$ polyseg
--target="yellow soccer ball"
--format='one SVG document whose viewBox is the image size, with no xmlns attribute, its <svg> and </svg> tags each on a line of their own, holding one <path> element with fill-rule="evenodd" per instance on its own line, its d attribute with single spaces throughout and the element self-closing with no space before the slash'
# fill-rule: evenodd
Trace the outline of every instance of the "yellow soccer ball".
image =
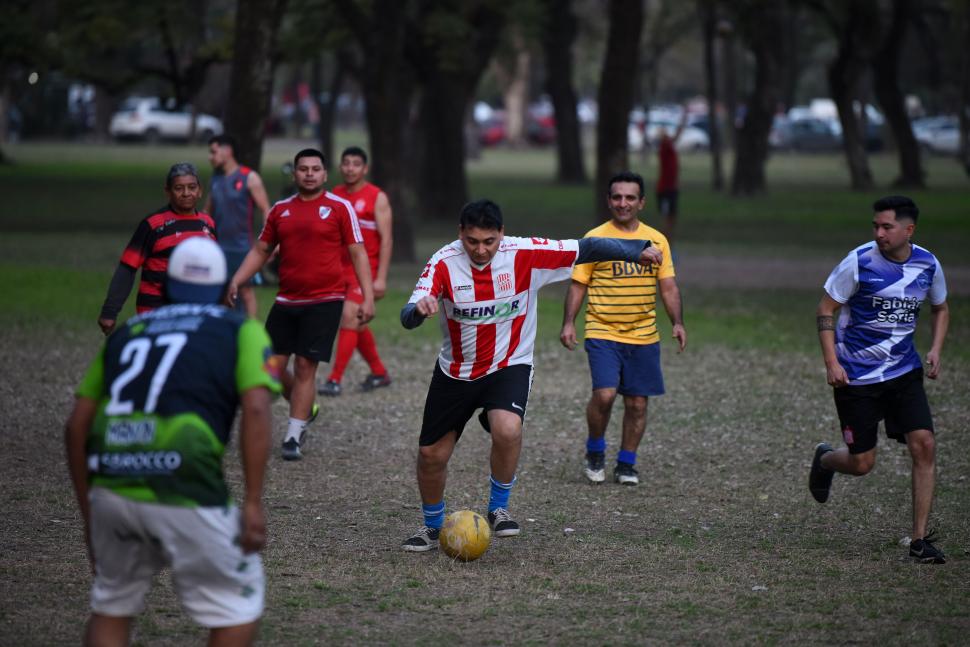
<svg viewBox="0 0 970 647">
<path fill-rule="evenodd" d="M 462 510 L 447 515 L 439 536 L 441 550 L 450 557 L 464 561 L 472 561 L 477 559 L 486 552 L 490 542 L 491 531 L 485 518 L 471 510 Z"/>
</svg>

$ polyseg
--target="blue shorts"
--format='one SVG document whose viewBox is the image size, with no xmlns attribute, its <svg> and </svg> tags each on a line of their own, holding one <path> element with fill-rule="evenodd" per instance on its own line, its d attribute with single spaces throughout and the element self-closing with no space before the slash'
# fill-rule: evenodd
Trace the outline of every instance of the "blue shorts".
<svg viewBox="0 0 970 647">
<path fill-rule="evenodd" d="M 619 394 L 627 396 L 649 396 L 662 395 L 665 391 L 660 362 L 660 342 L 648 344 L 632 344 L 600 339 L 586 339 L 584 345 L 590 365 L 593 389 L 615 388 Z"/>
</svg>

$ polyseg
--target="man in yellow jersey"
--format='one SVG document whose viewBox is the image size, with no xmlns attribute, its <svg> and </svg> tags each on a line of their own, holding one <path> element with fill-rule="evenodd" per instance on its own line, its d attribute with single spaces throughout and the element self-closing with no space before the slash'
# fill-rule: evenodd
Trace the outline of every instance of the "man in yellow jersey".
<svg viewBox="0 0 970 647">
<path fill-rule="evenodd" d="M 611 177 L 608 187 L 608 204 L 612 219 L 586 233 L 586 237 L 603 237 L 648 240 L 664 254 L 661 264 L 644 266 L 619 261 L 590 263 L 575 266 L 564 306 L 564 317 L 560 340 L 567 349 L 573 350 L 578 342 L 574 322 L 588 290 L 589 296 L 585 324 L 585 344 L 592 376 L 592 396 L 587 406 L 588 431 L 585 475 L 593 483 L 604 482 L 605 435 L 617 393 L 623 395 L 624 407 L 621 442 L 613 477 L 617 483 L 634 486 L 638 484 L 636 453 L 645 430 L 648 397 L 664 394 L 664 384 L 661 370 L 659 336 L 656 324 L 656 301 L 658 292 L 672 324 L 672 333 L 682 352 L 686 346 L 687 334 L 683 324 L 682 305 L 667 240 L 659 231 L 640 222 L 637 215 L 644 208 L 644 180 L 639 174 L 624 172 Z"/>
</svg>

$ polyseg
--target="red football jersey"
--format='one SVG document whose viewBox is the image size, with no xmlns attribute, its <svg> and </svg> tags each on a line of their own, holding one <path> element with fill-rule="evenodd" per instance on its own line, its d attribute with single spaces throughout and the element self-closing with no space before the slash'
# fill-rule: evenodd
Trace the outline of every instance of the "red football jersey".
<svg viewBox="0 0 970 647">
<path fill-rule="evenodd" d="M 364 243 L 360 227 L 352 206 L 348 202 L 329 192 L 325 192 L 313 200 L 303 200 L 297 195 L 276 203 L 271 209 L 259 238 L 271 247 L 280 246 L 279 289 L 276 301 L 286 305 L 303 305 L 343 299 L 345 291 L 341 257 L 349 244 Z"/>
<path fill-rule="evenodd" d="M 656 192 L 676 191 L 678 188 L 679 176 L 679 167 L 678 154 L 672 139 L 663 139 L 660 144 L 658 150 L 659 164 L 659 173 L 656 185 Z"/>
<path fill-rule="evenodd" d="M 332 189 L 332 193 L 344 199 L 350 203 L 358 219 L 371 266 L 372 276 L 376 276 L 379 259 L 380 246 L 381 240 L 377 228 L 375 211 L 376 201 L 381 192 L 380 187 L 366 181 L 360 189 L 352 193 L 348 192 L 346 184 L 338 185 Z M 349 254 L 345 250 L 342 256 L 342 261 L 345 266 L 345 272 L 354 273 Z"/>
</svg>

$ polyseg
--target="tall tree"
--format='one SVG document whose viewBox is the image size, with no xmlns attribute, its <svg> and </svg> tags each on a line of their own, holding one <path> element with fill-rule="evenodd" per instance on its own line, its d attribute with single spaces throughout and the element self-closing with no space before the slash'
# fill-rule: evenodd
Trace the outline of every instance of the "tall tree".
<svg viewBox="0 0 970 647">
<path fill-rule="evenodd" d="M 783 75 L 786 56 L 784 34 L 785 14 L 788 10 L 788 0 L 765 2 L 755 0 L 743 0 L 733 4 L 737 25 L 755 60 L 754 84 L 747 101 L 743 124 L 737 134 L 736 153 L 731 192 L 736 195 L 749 195 L 764 191 L 766 187 L 765 168 L 768 152 L 768 136 L 781 98 Z"/>
<path fill-rule="evenodd" d="M 417 153 L 417 175 L 414 179 L 419 212 L 429 217 L 453 221 L 462 206 L 468 199 L 464 129 L 466 115 L 481 77 L 498 45 L 501 31 L 506 22 L 507 13 L 515 8 L 515 4 L 497 0 L 450 0 L 446 2 L 435 0 L 421 0 L 420 28 L 408 41 L 408 59 L 416 71 L 420 89 L 417 106 L 414 148 Z"/>
<path fill-rule="evenodd" d="M 572 6 L 572 0 L 546 0 L 544 4 L 547 11 L 543 42 L 545 56 L 546 88 L 553 104 L 557 130 L 557 181 L 566 184 L 581 184 L 587 181 L 583 160 L 580 125 L 577 114 L 577 98 L 573 83 L 573 57 L 572 46 L 577 34 L 577 21 Z"/>
<path fill-rule="evenodd" d="M 959 121 L 960 127 L 960 160 L 968 176 L 970 176 L 970 3 L 964 3 L 962 9 L 958 14 L 960 22 L 960 32 L 962 33 L 960 95 Z"/>
<path fill-rule="evenodd" d="M 226 130 L 234 135 L 237 141 L 236 156 L 241 163 L 258 169 L 261 161 L 265 124 L 269 112 L 272 87 L 276 38 L 288 0 L 238 0 L 237 8 L 233 58 L 226 118 Z"/>
<path fill-rule="evenodd" d="M 904 48 L 907 32 L 916 11 L 915 0 L 892 0 L 888 25 L 881 45 L 874 56 L 872 67 L 874 74 L 874 92 L 879 103 L 882 108 L 896 144 L 901 174 L 894 180 L 893 185 L 899 187 L 921 187 L 925 186 L 920 149 L 913 133 L 911 124 L 905 108 L 905 99 L 899 83 L 900 58 Z"/>
<path fill-rule="evenodd" d="M 705 90 L 708 106 L 708 127 L 710 142 L 712 188 L 718 191 L 722 190 L 724 181 L 723 176 L 721 133 L 717 109 L 719 103 L 717 83 L 716 41 L 718 17 L 716 0 L 698 0 L 698 10 L 702 28 L 703 52 L 705 76 Z"/>
<path fill-rule="evenodd" d="M 639 64 L 640 40 L 644 19 L 643 0 L 610 0 L 608 9 L 609 21 L 608 37 L 598 93 L 599 117 L 597 125 L 597 154 L 596 183 L 594 187 L 594 219 L 598 222 L 608 217 L 606 202 L 603 197 L 609 177 L 628 167 L 628 125 L 634 97 L 634 84 Z"/>
</svg>

